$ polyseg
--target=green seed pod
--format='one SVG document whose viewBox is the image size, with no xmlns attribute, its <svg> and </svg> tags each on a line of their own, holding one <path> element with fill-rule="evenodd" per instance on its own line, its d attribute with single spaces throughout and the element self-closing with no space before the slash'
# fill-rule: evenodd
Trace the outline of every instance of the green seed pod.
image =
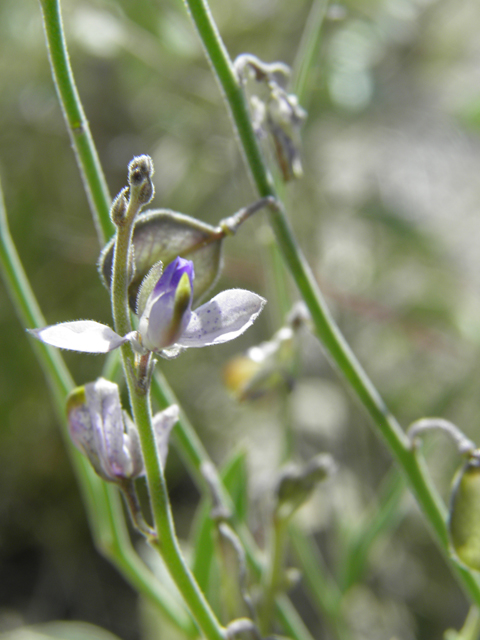
<svg viewBox="0 0 480 640">
<path fill-rule="evenodd" d="M 220 228 L 216 228 L 188 216 L 168 210 L 150 210 L 138 216 L 134 229 L 133 240 L 135 267 L 134 275 L 129 287 L 129 300 L 132 310 L 136 312 L 137 295 L 143 279 L 154 265 L 161 261 L 165 267 L 178 256 L 193 261 L 195 273 L 193 289 L 193 302 L 195 306 L 199 301 L 215 283 L 221 269 L 222 253 L 222 244 L 225 234 Z M 115 237 L 104 247 L 99 260 L 99 272 L 106 286 L 110 288 L 115 241 Z"/>
<path fill-rule="evenodd" d="M 449 530 L 452 544 L 459 559 L 467 566 L 480 571 L 480 459 L 476 456 L 471 458 L 454 479 L 449 520 Z"/>
</svg>

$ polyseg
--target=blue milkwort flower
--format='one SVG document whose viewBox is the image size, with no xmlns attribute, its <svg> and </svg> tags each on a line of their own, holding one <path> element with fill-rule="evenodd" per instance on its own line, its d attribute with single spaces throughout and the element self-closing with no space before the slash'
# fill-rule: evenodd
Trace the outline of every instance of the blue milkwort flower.
<svg viewBox="0 0 480 640">
<path fill-rule="evenodd" d="M 94 321 L 82 320 L 57 324 L 40 329 L 29 330 L 32 335 L 44 343 L 61 348 L 93 353 L 106 353 L 129 341 L 138 353 L 152 352 L 165 357 L 174 357 L 184 349 L 194 347 L 201 347 L 224 343 L 237 337 L 253 324 L 267 301 L 253 292 L 237 289 L 223 291 L 196 309 L 192 310 L 194 269 L 191 261 L 177 257 L 163 272 L 160 264 L 155 265 L 145 279 L 138 296 L 137 309 L 139 319 L 138 330 L 121 337 L 109 327 Z"/>
<path fill-rule="evenodd" d="M 67 399 L 67 412 L 70 435 L 75 445 L 89 460 L 98 475 L 107 481 L 114 482 L 134 479 L 145 474 L 143 458 L 137 428 L 128 414 L 122 410 L 118 386 L 102 377 L 74 390 Z M 178 419 L 178 405 L 173 405 L 165 410 L 155 415 L 152 422 L 159 456 L 164 466 L 166 460 L 169 434 Z"/>
</svg>

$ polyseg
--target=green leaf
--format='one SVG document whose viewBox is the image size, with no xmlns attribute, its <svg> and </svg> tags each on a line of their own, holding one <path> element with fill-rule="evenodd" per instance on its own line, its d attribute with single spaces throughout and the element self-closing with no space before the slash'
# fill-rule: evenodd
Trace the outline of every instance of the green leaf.
<svg viewBox="0 0 480 640">
<path fill-rule="evenodd" d="M 245 450 L 234 451 L 233 456 L 229 459 L 223 468 L 221 474 L 225 487 L 230 495 L 235 506 L 236 519 L 242 522 L 246 520 L 248 512 L 248 481 L 247 454 Z"/>
<path fill-rule="evenodd" d="M 210 581 L 212 562 L 214 553 L 213 522 L 210 515 L 212 507 L 210 498 L 203 498 L 198 508 L 193 529 L 193 553 L 192 570 L 199 585 L 204 593 L 208 593 Z"/>
<path fill-rule="evenodd" d="M 213 532 L 214 524 L 211 515 L 212 504 L 210 498 L 204 498 L 199 505 L 193 529 L 192 544 L 193 549 L 192 570 L 203 592 L 208 593 L 211 577 L 212 565 L 215 549 Z M 247 516 L 248 503 L 247 458 L 245 450 L 236 451 L 221 470 L 220 475 L 234 503 L 237 520 L 244 521 Z"/>
</svg>

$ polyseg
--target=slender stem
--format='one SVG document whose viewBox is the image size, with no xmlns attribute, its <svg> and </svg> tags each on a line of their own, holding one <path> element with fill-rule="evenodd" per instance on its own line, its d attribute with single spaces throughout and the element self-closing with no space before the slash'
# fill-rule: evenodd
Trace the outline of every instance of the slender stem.
<svg viewBox="0 0 480 640">
<path fill-rule="evenodd" d="M 372 507 L 368 509 L 363 517 L 363 521 L 355 530 L 342 559 L 339 582 L 343 593 L 360 579 L 369 557 L 370 550 L 374 542 L 382 532 L 398 523 L 403 514 L 399 511 L 399 504 L 405 490 L 405 482 L 403 477 L 395 466 L 390 472 L 380 488 L 379 495 Z"/>
<path fill-rule="evenodd" d="M 447 530 L 445 523 L 445 511 L 432 492 L 425 475 L 420 472 L 407 438 L 399 425 L 388 409 L 351 350 L 332 317 L 310 269 L 297 243 L 283 207 L 279 204 L 279 211 L 270 213 L 270 222 L 284 259 L 309 310 L 318 336 L 329 358 L 365 408 L 376 428 L 405 475 L 413 492 L 433 530 L 445 555 L 449 555 Z M 224 94 L 249 169 L 260 197 L 276 196 L 272 181 L 264 163 L 252 125 L 245 99 L 232 64 L 205 0 L 184 0 L 187 6 Z M 456 568 L 461 577 L 465 590 L 476 603 L 480 605 L 480 588 L 476 578 L 466 570 Z"/>
<path fill-rule="evenodd" d="M 131 517 L 132 522 L 139 532 L 141 533 L 154 544 L 156 539 L 156 531 L 150 527 L 144 518 L 143 511 L 136 490 L 135 481 L 130 479 L 125 479 L 123 482 L 119 483 L 120 489 L 121 489 Z"/>
<path fill-rule="evenodd" d="M 287 531 L 288 519 L 282 518 L 274 514 L 273 518 L 270 543 L 269 544 L 269 556 L 264 574 L 263 585 L 263 601 L 259 617 L 259 624 L 261 632 L 265 635 L 270 632 L 276 596 L 280 590 L 284 576 L 284 563 L 287 535 Z"/>
<path fill-rule="evenodd" d="M 310 12 L 305 23 L 305 28 L 296 54 L 292 72 L 293 84 L 293 92 L 297 97 L 300 103 L 304 107 L 308 86 L 308 80 L 315 62 L 318 57 L 318 52 L 321 40 L 322 28 L 329 2 L 329 0 L 313 0 Z"/>
<path fill-rule="evenodd" d="M 118 494 L 113 486 L 107 486 L 95 473 L 85 457 L 81 455 L 73 445 L 68 435 L 65 418 L 65 397 L 74 388 L 75 384 L 58 350 L 32 340 L 32 345 L 49 384 L 54 402 L 54 406 L 59 422 L 63 426 L 62 433 L 83 497 L 91 530 L 97 547 L 119 570 L 129 583 L 158 607 L 171 622 L 189 637 L 197 637 L 197 630 L 188 614 L 173 600 L 168 592 L 142 562 L 132 548 L 126 532 L 124 515 L 119 503 Z M 0 188 L 0 264 L 3 278 L 22 325 L 26 328 L 42 327 L 46 324 L 20 260 L 9 230 L 1 187 Z"/>
<path fill-rule="evenodd" d="M 209 640 L 224 640 L 224 631 L 195 580 L 182 555 L 175 532 L 164 474 L 157 448 L 152 423 L 152 418 L 149 394 L 141 391 L 138 386 L 135 374 L 133 353 L 129 344 L 124 344 L 121 349 L 134 419 L 139 433 L 143 454 L 153 518 L 158 538 L 155 542 L 155 546 L 159 551 L 170 573 L 199 627 Z M 122 336 L 130 331 L 130 322 L 128 308 L 127 265 L 133 228 L 134 216 L 127 216 L 125 224 L 118 226 L 115 249 L 112 278 L 112 305 L 116 331 Z"/>
<path fill-rule="evenodd" d="M 110 237 L 113 228 L 109 217 L 110 197 L 94 145 L 75 85 L 66 46 L 58 0 L 41 0 L 44 17 L 46 34 L 53 74 L 68 129 L 76 151 L 76 158 L 88 196 L 94 220 L 98 221 L 96 230 L 103 229 L 99 236 L 101 246 L 105 237 Z M 186 462 L 199 485 L 203 488 L 204 480 L 200 471 L 201 464 L 208 457 L 201 442 L 191 426 L 186 430 L 177 430 L 177 443 Z M 286 630 L 297 640 L 312 640 L 311 636 L 287 598 L 283 597 L 277 603 L 280 618 Z M 261 571 L 261 564 L 257 557 L 254 543 L 246 527 L 242 527 L 242 540 L 246 548 L 250 563 L 255 567 L 258 576 Z M 169 398 L 167 406 L 176 400 L 164 379 L 158 386 L 158 382 L 154 385 L 162 398 Z M 55 355 L 58 353 L 39 344 L 34 346 Z M 28 326 L 43 326 L 44 322 L 40 321 L 36 323 L 28 323 Z M 95 518 L 92 518 L 91 527 L 95 527 Z M 244 99 L 240 91 L 239 98 Z M 77 125 L 83 122 L 83 128 Z M 64 394 L 60 394 L 63 403 Z M 80 140 L 81 144 L 75 144 Z"/>
<path fill-rule="evenodd" d="M 297 527 L 293 525 L 289 528 L 289 533 L 292 544 L 301 568 L 304 581 L 307 587 L 313 604 L 319 610 L 334 633 L 338 640 L 349 640 L 351 635 L 346 624 L 343 619 L 341 610 L 342 594 L 333 578 L 329 573 L 324 561 L 317 547 L 310 538 Z"/>
<path fill-rule="evenodd" d="M 115 563 L 124 576 L 137 591 L 151 600 L 163 614 L 168 619 L 189 638 L 198 638 L 198 631 L 197 627 L 184 607 L 172 595 L 168 588 L 161 583 L 156 578 L 140 559 L 132 547 L 126 526 L 122 508 L 118 493 L 115 487 L 106 483 L 102 483 L 105 496 L 104 501 L 107 508 L 104 513 L 109 523 L 109 539 L 103 541 L 103 552 L 108 549 L 107 557 Z"/>
<path fill-rule="evenodd" d="M 88 122 L 84 113 L 74 80 L 65 39 L 59 0 L 40 0 L 44 21 L 44 26 L 53 77 L 67 127 L 75 153 L 101 246 L 112 235 L 113 229 L 109 214 L 111 200 L 108 188 L 91 134 Z"/>
</svg>

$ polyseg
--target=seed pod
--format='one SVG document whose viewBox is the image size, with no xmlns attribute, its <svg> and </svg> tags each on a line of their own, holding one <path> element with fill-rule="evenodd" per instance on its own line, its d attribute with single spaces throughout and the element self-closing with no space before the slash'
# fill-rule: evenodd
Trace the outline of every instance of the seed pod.
<svg viewBox="0 0 480 640">
<path fill-rule="evenodd" d="M 477 456 L 473 456 L 461 470 L 454 481 L 450 508 L 449 527 L 451 542 L 459 559 L 467 566 L 480 571 L 480 460 Z"/>
<path fill-rule="evenodd" d="M 178 256 L 193 261 L 196 276 L 193 286 L 193 301 L 194 307 L 215 283 L 221 269 L 222 253 L 222 244 L 225 234 L 222 230 L 185 215 L 166 210 L 150 210 L 138 216 L 135 224 L 133 238 L 135 269 L 133 278 L 129 286 L 129 301 L 131 309 L 135 312 L 138 292 L 143 279 L 148 273 L 153 265 L 161 261 L 165 267 Z M 104 247 L 99 260 L 99 272 L 106 286 L 110 289 L 112 272 L 115 237 Z"/>
</svg>

